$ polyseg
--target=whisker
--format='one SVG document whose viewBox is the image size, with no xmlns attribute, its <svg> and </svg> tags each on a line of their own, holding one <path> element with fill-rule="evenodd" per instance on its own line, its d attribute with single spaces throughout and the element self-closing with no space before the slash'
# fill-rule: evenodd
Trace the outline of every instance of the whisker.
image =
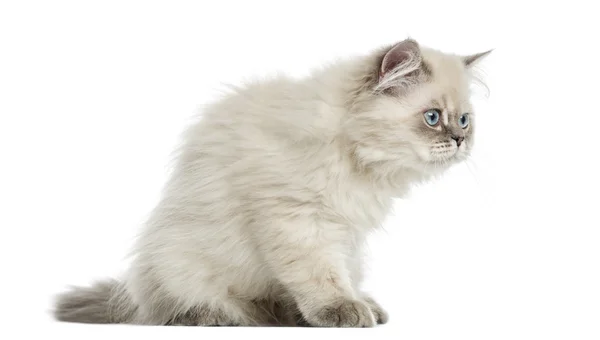
<svg viewBox="0 0 600 340">
<path fill-rule="evenodd" d="M 477 176 L 473 170 L 470 165 L 470 161 L 471 163 L 472 161 L 470 157 L 467 157 L 464 161 L 464 163 L 478 185 L 479 187 L 480 183 L 480 182 Z"/>
</svg>

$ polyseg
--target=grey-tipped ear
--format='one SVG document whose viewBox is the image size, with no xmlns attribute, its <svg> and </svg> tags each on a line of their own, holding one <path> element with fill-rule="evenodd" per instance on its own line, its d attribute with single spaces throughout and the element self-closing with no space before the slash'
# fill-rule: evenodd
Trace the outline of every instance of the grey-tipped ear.
<svg viewBox="0 0 600 340">
<path fill-rule="evenodd" d="M 400 42 L 388 49 L 381 61 L 379 75 L 378 83 L 376 87 L 376 91 L 385 91 L 395 89 L 396 92 L 408 89 L 411 86 L 419 81 L 421 73 L 422 57 L 419 44 L 414 40 L 409 38 Z"/>
<path fill-rule="evenodd" d="M 396 71 L 400 65 L 408 65 L 412 64 L 416 61 L 420 62 L 421 58 L 419 44 L 415 40 L 408 38 L 394 45 L 385 55 L 381 63 L 380 74 L 380 79 L 393 71 Z"/>
<path fill-rule="evenodd" d="M 476 64 L 493 51 L 493 49 L 487 51 L 463 57 L 463 59 L 465 66 L 469 67 Z"/>
</svg>

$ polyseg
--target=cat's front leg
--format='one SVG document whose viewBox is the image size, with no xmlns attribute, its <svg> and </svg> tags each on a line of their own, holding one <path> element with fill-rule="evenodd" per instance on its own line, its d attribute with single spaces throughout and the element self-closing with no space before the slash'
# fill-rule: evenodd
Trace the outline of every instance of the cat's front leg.
<svg viewBox="0 0 600 340">
<path fill-rule="evenodd" d="M 355 291 L 361 292 L 360 286 L 363 280 L 363 271 L 364 265 L 363 261 L 365 256 L 361 246 L 365 239 L 358 239 L 352 252 L 350 257 L 348 258 L 349 266 L 351 270 L 351 278 Z M 369 295 L 364 292 L 360 293 L 362 299 L 370 308 L 375 317 L 377 324 L 384 324 L 388 322 L 389 317 L 386 311 Z"/>
<path fill-rule="evenodd" d="M 377 324 L 372 308 L 352 286 L 350 278 L 351 274 L 347 267 L 347 247 L 346 236 L 349 231 L 342 225 L 311 222 L 288 221 L 269 228 L 269 232 L 260 239 L 260 248 L 263 255 L 277 279 L 293 297 L 303 317 L 311 326 L 324 327 L 372 327 Z"/>
<path fill-rule="evenodd" d="M 389 316 L 387 312 L 371 297 L 365 294 L 363 294 L 363 301 L 365 301 L 370 308 L 375 317 L 376 320 L 378 324 L 384 324 L 388 322 L 389 318 Z"/>
</svg>

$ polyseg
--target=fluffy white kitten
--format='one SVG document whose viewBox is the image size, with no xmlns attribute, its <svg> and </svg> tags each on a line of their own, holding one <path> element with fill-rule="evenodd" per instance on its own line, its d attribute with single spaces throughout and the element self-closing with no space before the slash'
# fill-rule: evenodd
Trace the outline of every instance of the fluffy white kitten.
<svg viewBox="0 0 600 340">
<path fill-rule="evenodd" d="M 410 38 L 397 44 L 326 67 L 301 80 L 282 77 L 253 83 L 240 88 L 205 110 L 201 119 L 186 132 L 175 170 L 137 242 L 133 264 L 122 281 L 110 280 L 64 293 L 57 298 L 55 313 L 58 320 L 93 323 L 124 323 L 166 325 L 300 325 L 346 327 L 370 327 L 387 321 L 387 314 L 375 301 L 361 292 L 361 249 L 369 232 L 379 227 L 390 210 L 393 198 L 403 196 L 412 184 L 428 179 L 467 157 L 473 145 L 474 115 L 469 101 L 472 65 L 490 52 L 463 57 L 423 47 Z"/>
</svg>

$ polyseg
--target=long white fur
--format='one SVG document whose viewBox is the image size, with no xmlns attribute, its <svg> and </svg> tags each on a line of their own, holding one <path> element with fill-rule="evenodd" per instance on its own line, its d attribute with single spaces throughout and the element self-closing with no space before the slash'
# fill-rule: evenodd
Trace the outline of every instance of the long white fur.
<svg viewBox="0 0 600 340">
<path fill-rule="evenodd" d="M 367 234 L 381 225 L 391 209 L 393 197 L 402 197 L 413 184 L 445 170 L 452 162 L 431 163 L 436 154 L 431 149 L 433 142 L 416 133 L 414 127 L 424 123 L 418 111 L 433 99 L 450 92 L 456 104 L 468 102 L 467 72 L 460 57 L 423 48 L 422 54 L 437 75 L 402 101 L 363 88 L 366 73 L 378 69 L 372 54 L 327 66 L 301 81 L 281 76 L 267 81 L 258 81 L 237 89 L 207 108 L 197 122 L 186 130 L 173 173 L 164 190 L 162 198 L 139 236 L 134 252 L 134 261 L 126 276 L 112 286 L 106 319 L 99 317 L 100 322 L 126 322 L 148 324 L 166 324 L 172 317 L 199 306 L 224 313 L 236 324 L 250 325 L 262 322 L 253 309 L 253 300 L 291 301 L 308 322 L 318 323 L 319 310 L 338 301 L 358 301 L 359 305 L 369 300 L 361 291 L 363 248 Z M 419 67 L 421 55 L 414 54 L 375 86 L 376 91 L 404 84 L 403 76 Z M 73 307 L 73 294 L 62 299 L 62 319 L 79 321 L 84 318 Z M 377 320 L 376 309 L 372 304 L 363 322 L 370 327 Z"/>
</svg>

